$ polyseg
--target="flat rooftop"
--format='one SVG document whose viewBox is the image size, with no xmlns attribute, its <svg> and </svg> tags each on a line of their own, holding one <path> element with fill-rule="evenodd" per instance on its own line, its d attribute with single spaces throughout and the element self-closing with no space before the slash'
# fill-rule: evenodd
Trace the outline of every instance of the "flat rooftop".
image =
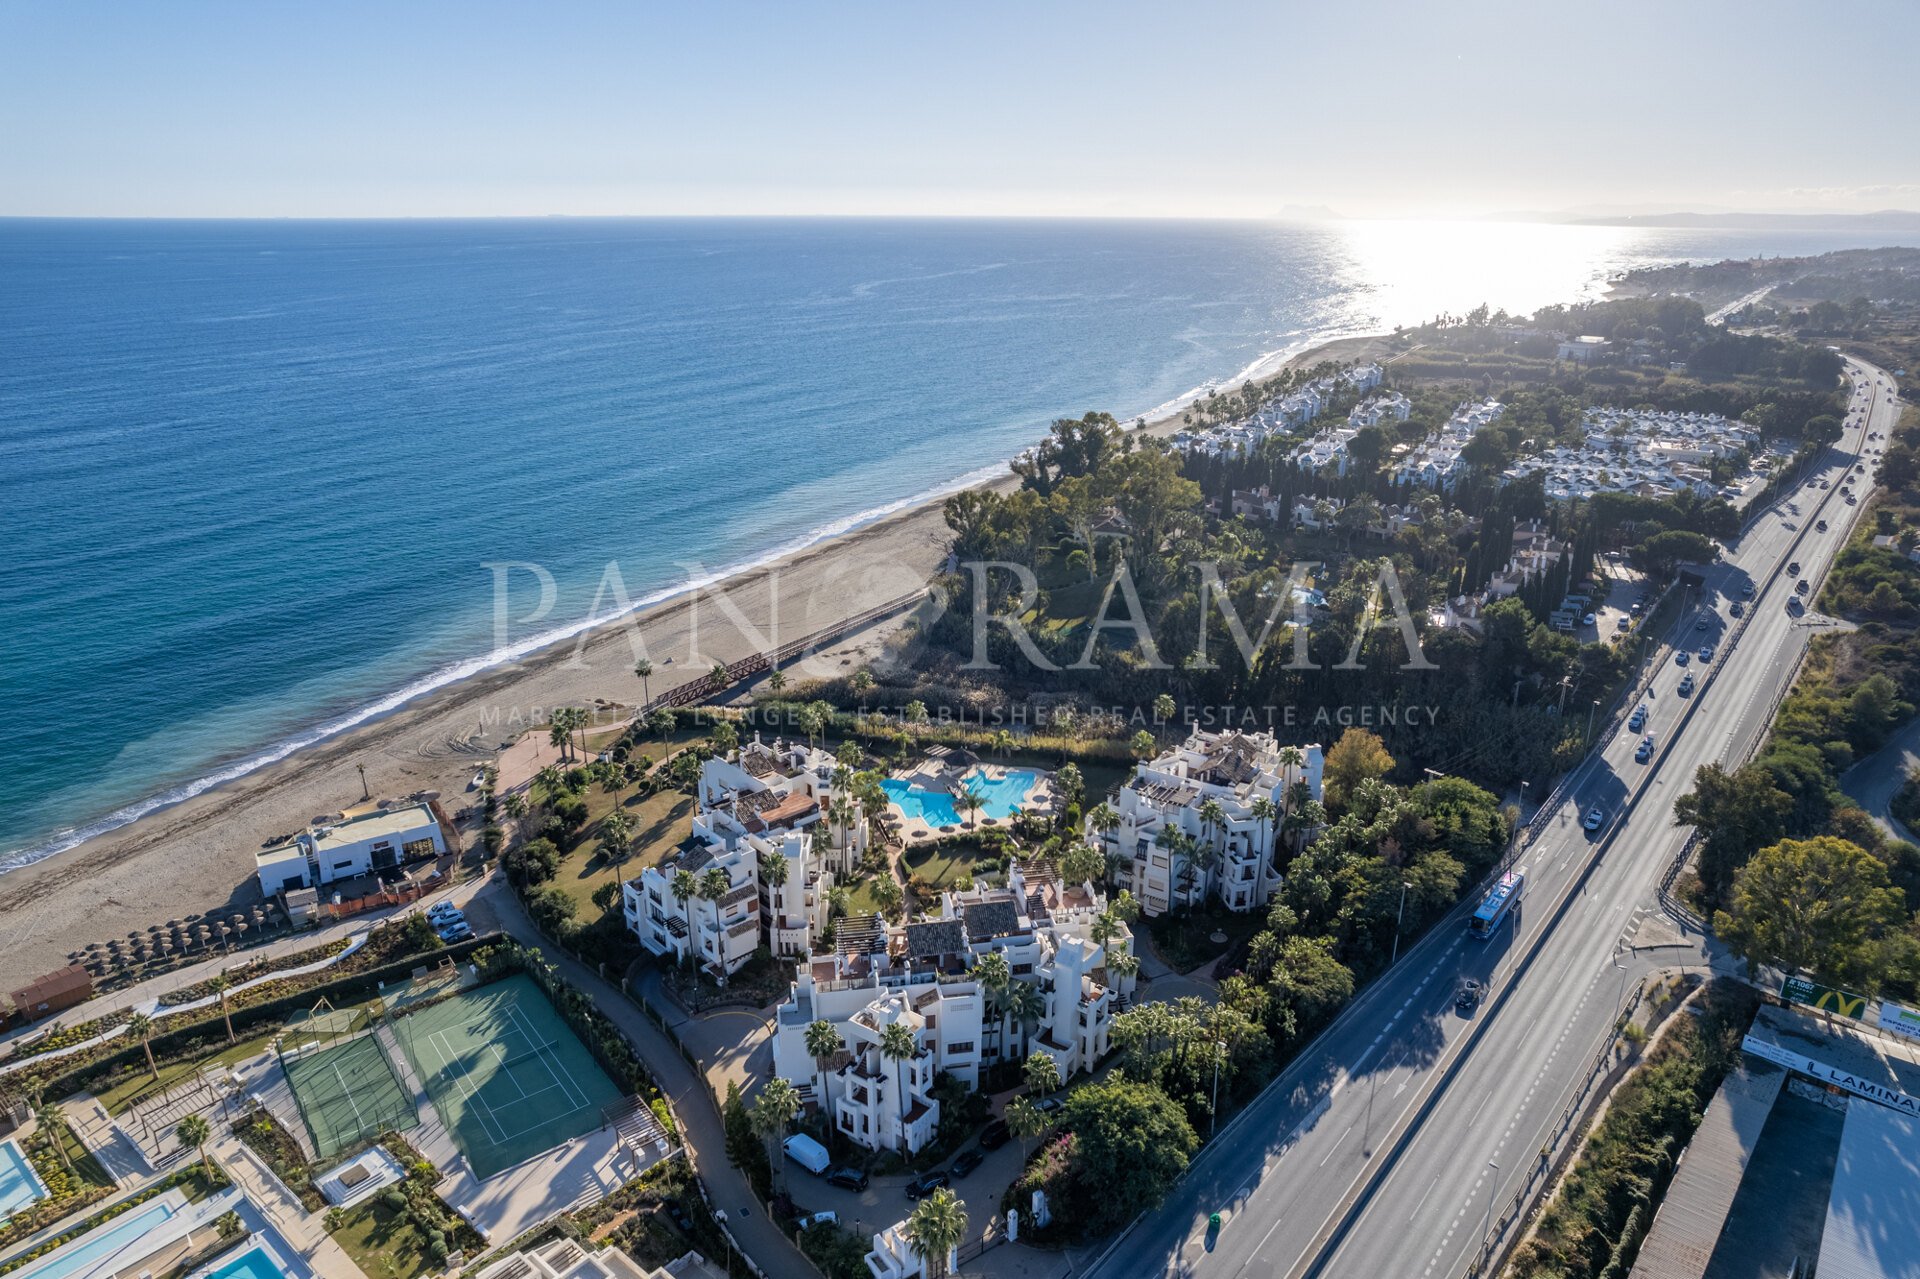
<svg viewBox="0 0 1920 1279">
<path fill-rule="evenodd" d="M 1822 1279 L 1909 1279 L 1920 1274 L 1920 1120 L 1856 1097 L 1849 1105 L 1818 1255 L 1817 1275 Z"/>
</svg>

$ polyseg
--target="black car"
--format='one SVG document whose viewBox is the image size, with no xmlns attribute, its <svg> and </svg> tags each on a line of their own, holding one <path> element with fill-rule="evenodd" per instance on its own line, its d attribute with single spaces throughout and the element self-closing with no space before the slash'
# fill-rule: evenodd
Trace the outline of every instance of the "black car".
<svg viewBox="0 0 1920 1279">
<path fill-rule="evenodd" d="M 936 1190 L 950 1185 L 950 1176 L 945 1170 L 938 1170 L 922 1175 L 905 1186 L 906 1196 L 911 1200 L 919 1200 L 931 1194 Z"/>
<path fill-rule="evenodd" d="M 1484 995 L 1484 988 L 1478 980 L 1468 979 L 1461 983 L 1456 996 L 1455 1008 L 1462 1013 L 1470 1013 L 1478 1006 Z"/>
<path fill-rule="evenodd" d="M 825 1174 L 824 1179 L 828 1184 L 858 1192 L 866 1190 L 869 1180 L 868 1174 L 864 1170 L 850 1167 L 834 1167 Z"/>
<path fill-rule="evenodd" d="M 1002 1120 L 994 1120 L 985 1126 L 980 1135 L 979 1144 L 982 1149 L 990 1151 L 1005 1145 L 1011 1136 L 1009 1126 Z"/>
<path fill-rule="evenodd" d="M 968 1149 L 955 1158 L 951 1171 L 954 1178 L 964 1178 L 984 1162 L 984 1155 L 977 1149 Z"/>
</svg>

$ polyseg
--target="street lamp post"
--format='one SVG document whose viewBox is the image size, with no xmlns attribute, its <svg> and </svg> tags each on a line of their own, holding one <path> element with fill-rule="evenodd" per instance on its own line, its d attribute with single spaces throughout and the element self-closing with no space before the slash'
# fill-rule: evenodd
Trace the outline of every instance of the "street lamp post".
<svg viewBox="0 0 1920 1279">
<path fill-rule="evenodd" d="M 1409 885 L 1408 881 L 1403 880 L 1396 921 L 1396 929 L 1393 941 L 1392 954 L 1390 961 L 1390 967 L 1397 962 L 1397 949 L 1400 938 L 1404 916 L 1404 906 Z"/>
<path fill-rule="evenodd" d="M 1593 700 L 1590 710 L 1588 737 L 1592 737 L 1595 718 L 1600 704 L 1600 699 L 1597 698 Z"/>
<path fill-rule="evenodd" d="M 1213 1138 L 1217 1129 L 1217 1113 L 1218 1089 L 1221 1063 L 1226 1049 L 1225 1041 L 1216 1041 L 1215 1046 L 1216 1052 L 1211 1102 L 1209 1140 Z"/>
</svg>

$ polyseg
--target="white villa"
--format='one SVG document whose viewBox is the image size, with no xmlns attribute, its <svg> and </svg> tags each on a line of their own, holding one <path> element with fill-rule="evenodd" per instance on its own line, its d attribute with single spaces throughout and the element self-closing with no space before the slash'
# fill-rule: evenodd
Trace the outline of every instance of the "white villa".
<svg viewBox="0 0 1920 1279">
<path fill-rule="evenodd" d="M 1045 863 L 1012 868 L 1006 886 L 945 892 L 941 915 L 887 928 L 875 917 L 841 920 L 835 953 L 801 961 L 788 996 L 775 1010 L 773 1069 L 827 1115 L 836 1132 L 861 1145 L 880 1150 L 918 1151 L 934 1136 L 940 1107 L 930 1091 L 937 1071 L 979 1087 L 981 1067 L 1043 1051 L 1053 1058 L 1063 1080 L 1093 1067 L 1108 1050 L 1111 1018 L 1130 998 L 1135 979 L 1107 973 L 1107 946 L 1094 940 L 1095 922 L 1107 908 L 1104 895 L 1092 885 L 1063 886 Z M 1003 954 L 1014 982 L 1034 993 L 996 1007 L 974 973 L 980 958 L 995 951 Z M 819 1019 L 831 1023 L 840 1035 L 841 1049 L 823 1064 L 807 1052 L 805 1029 Z M 881 1047 L 888 1026 L 905 1025 L 915 1047 L 911 1057 L 889 1058 Z M 1033 1018 L 1022 1022 L 1013 1006 L 1024 999 L 1033 1001 Z M 1131 944 L 1131 932 L 1121 923 L 1110 944 Z"/>
<path fill-rule="evenodd" d="M 476 1279 L 723 1279 L 723 1271 L 694 1251 L 658 1268 L 641 1267 L 612 1244 L 595 1248 L 571 1238 L 560 1238 L 532 1249 L 504 1254 L 480 1271 Z"/>
<path fill-rule="evenodd" d="M 1281 747 L 1270 733 L 1212 733 L 1197 729 L 1184 743 L 1137 767 L 1135 777 L 1122 789 L 1115 807 L 1120 821 L 1112 831 L 1089 831 L 1090 840 L 1118 865 L 1115 884 L 1130 890 L 1148 916 L 1199 903 L 1214 892 L 1231 911 L 1249 911 L 1264 907 L 1282 879 L 1274 863 L 1275 841 L 1292 789 L 1303 781 L 1314 801 L 1321 799 L 1324 752 L 1320 746 Z M 1210 846 L 1219 853 L 1213 861 L 1183 855 L 1171 833 L 1178 831 L 1197 846 Z"/>
<path fill-rule="evenodd" d="M 866 822 L 850 799 L 840 821 L 833 821 L 832 781 L 836 766 L 833 756 L 803 743 L 763 743 L 757 734 L 751 743 L 703 762 L 691 839 L 680 853 L 623 884 L 623 907 L 627 925 L 653 954 L 698 962 L 719 979 L 738 971 L 763 943 L 776 955 L 806 955 L 827 923 L 827 891 L 867 850 Z M 697 891 L 683 900 L 673 890 L 680 871 L 693 875 Z M 704 886 L 716 868 L 727 876 L 728 889 L 716 896 Z M 776 855 L 785 860 L 783 877 L 769 881 L 763 869 Z"/>
<path fill-rule="evenodd" d="M 380 808 L 374 805 L 346 811 L 337 822 L 316 825 L 256 854 L 256 873 L 263 893 L 270 898 L 286 890 L 317 889 L 445 853 L 448 845 L 438 819 L 427 802 Z"/>
<path fill-rule="evenodd" d="M 1357 428 L 1379 425 L 1391 421 L 1406 421 L 1410 417 L 1412 405 L 1407 396 L 1396 391 L 1368 397 L 1356 405 L 1349 413 L 1349 424 Z"/>
<path fill-rule="evenodd" d="M 871 1236 L 871 1249 L 863 1258 L 873 1279 L 924 1279 L 926 1273 L 925 1264 L 907 1236 L 906 1230 L 907 1222 L 902 1220 Z"/>
</svg>

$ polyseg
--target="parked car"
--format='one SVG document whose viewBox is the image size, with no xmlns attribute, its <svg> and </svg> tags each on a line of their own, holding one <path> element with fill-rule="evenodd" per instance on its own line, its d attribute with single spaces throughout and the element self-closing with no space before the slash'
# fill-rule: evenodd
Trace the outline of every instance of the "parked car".
<svg viewBox="0 0 1920 1279">
<path fill-rule="evenodd" d="M 805 1134 L 794 1134 L 784 1139 L 783 1148 L 786 1155 L 816 1176 L 823 1175 L 828 1169 L 831 1160 L 827 1149 L 813 1138 Z"/>
<path fill-rule="evenodd" d="M 1484 998 L 1485 988 L 1479 981 L 1469 978 L 1461 982 L 1456 993 L 1455 1008 L 1462 1013 L 1471 1013 Z"/>
<path fill-rule="evenodd" d="M 980 1166 L 985 1157 L 978 1149 L 970 1148 L 956 1157 L 951 1168 L 952 1177 L 963 1178 Z"/>
<path fill-rule="evenodd" d="M 1586 613 L 1583 618 L 1583 625 L 1589 627 L 1595 626 L 1596 622 L 1596 615 L 1592 613 Z"/>
<path fill-rule="evenodd" d="M 1037 1110 L 1043 1114 L 1053 1114 L 1064 1108 L 1064 1098 L 1057 1096 L 1048 1096 L 1040 1099 L 1034 1103 Z"/>
<path fill-rule="evenodd" d="M 928 1196 L 936 1190 L 950 1185 L 950 1176 L 945 1170 L 937 1170 L 926 1174 L 908 1183 L 905 1189 L 906 1196 L 911 1200 L 919 1200 Z"/>
<path fill-rule="evenodd" d="M 436 924 L 464 917 L 461 909 L 450 900 L 444 900 L 431 907 L 427 912 L 428 919 Z"/>
<path fill-rule="evenodd" d="M 1622 631 L 1628 630 L 1631 624 L 1629 616 L 1621 615 L 1616 622 L 1616 629 Z"/>
<path fill-rule="evenodd" d="M 832 1210 L 824 1210 L 809 1215 L 800 1219 L 796 1224 L 796 1228 L 802 1232 L 816 1226 L 837 1224 L 838 1220 L 837 1213 Z"/>
<path fill-rule="evenodd" d="M 1584 828 L 1590 832 L 1597 831 L 1605 824 L 1607 817 L 1605 810 L 1601 807 L 1596 805 L 1589 810 L 1583 822 Z"/>
<path fill-rule="evenodd" d="M 474 934 L 470 926 L 465 921 L 458 921 L 442 928 L 438 933 L 442 941 L 450 945 L 458 943 L 472 938 Z"/>
<path fill-rule="evenodd" d="M 1006 1144 L 1011 1135 L 1008 1125 L 1002 1120 L 993 1120 L 984 1127 L 979 1138 L 979 1144 L 981 1148 L 989 1151 L 997 1149 Z"/>
<path fill-rule="evenodd" d="M 829 1169 L 823 1177 L 828 1184 L 841 1188 L 859 1192 L 865 1191 L 869 1183 L 869 1177 L 866 1171 L 853 1167 L 842 1166 Z"/>
</svg>

